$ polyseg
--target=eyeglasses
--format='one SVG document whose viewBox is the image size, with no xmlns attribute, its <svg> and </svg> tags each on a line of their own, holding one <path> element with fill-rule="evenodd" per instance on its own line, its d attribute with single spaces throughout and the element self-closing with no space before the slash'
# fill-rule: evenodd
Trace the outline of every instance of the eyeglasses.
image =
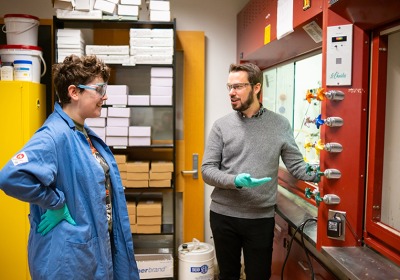
<svg viewBox="0 0 400 280">
<path fill-rule="evenodd" d="M 98 84 L 90 85 L 82 85 L 80 84 L 76 86 L 79 88 L 84 89 L 95 90 L 102 98 L 106 94 L 107 84 L 107 83 L 96 83 Z"/>
<path fill-rule="evenodd" d="M 226 85 L 229 92 L 233 89 L 236 91 L 240 91 L 241 90 L 245 87 L 249 85 L 254 85 L 251 83 L 238 83 L 234 84 L 228 84 Z"/>
</svg>

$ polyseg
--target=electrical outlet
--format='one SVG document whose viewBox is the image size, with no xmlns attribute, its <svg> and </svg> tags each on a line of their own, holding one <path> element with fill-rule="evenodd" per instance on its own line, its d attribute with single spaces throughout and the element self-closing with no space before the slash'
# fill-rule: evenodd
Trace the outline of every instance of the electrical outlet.
<svg viewBox="0 0 400 280">
<path fill-rule="evenodd" d="M 329 210 L 328 213 L 328 220 L 327 231 L 328 237 L 333 239 L 345 241 L 346 216 L 346 212 L 333 210 Z M 330 228 L 331 230 L 328 229 Z"/>
</svg>

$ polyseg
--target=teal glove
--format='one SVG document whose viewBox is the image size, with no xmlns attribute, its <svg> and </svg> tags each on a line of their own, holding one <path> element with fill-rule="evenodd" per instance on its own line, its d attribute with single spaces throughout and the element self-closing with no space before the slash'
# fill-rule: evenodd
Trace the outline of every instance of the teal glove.
<svg viewBox="0 0 400 280">
<path fill-rule="evenodd" d="M 45 235 L 63 220 L 65 219 L 67 222 L 73 225 L 76 225 L 76 223 L 71 216 L 68 208 L 66 204 L 60 209 L 54 210 L 47 210 L 41 217 L 41 222 L 39 223 L 37 232 L 43 234 L 41 235 Z"/>
<path fill-rule="evenodd" d="M 247 173 L 240 173 L 242 174 L 238 174 L 235 179 L 234 182 L 237 188 L 240 188 L 245 187 L 250 188 L 257 187 L 267 182 L 271 181 L 271 177 L 267 177 L 259 179 L 253 178 Z"/>
</svg>

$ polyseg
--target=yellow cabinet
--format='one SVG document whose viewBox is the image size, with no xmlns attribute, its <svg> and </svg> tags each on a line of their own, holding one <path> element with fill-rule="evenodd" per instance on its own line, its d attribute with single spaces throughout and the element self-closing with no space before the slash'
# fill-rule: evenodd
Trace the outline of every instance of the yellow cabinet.
<svg viewBox="0 0 400 280">
<path fill-rule="evenodd" d="M 5 81 L 0 81 L 0 120 L 2 125 L 1 129 L 0 146 L 0 168 L 2 168 L 8 161 L 31 137 L 34 133 L 43 123 L 46 117 L 46 96 L 45 85 L 29 82 Z M 0 222 L 1 226 L 0 235 L 0 274 L 2 279 L 30 279 L 27 258 L 27 247 L 29 228 L 29 222 L 27 217 L 29 213 L 29 204 L 5 195 L 4 192 L 0 191 Z"/>
</svg>

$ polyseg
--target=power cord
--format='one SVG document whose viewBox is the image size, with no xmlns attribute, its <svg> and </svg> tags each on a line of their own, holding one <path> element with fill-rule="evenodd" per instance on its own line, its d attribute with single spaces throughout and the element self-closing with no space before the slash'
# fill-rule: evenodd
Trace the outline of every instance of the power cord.
<svg viewBox="0 0 400 280">
<path fill-rule="evenodd" d="M 304 228 L 308 222 L 312 221 L 317 222 L 317 218 L 309 218 L 302 223 L 297 227 L 290 240 L 288 249 L 284 262 L 282 266 L 281 275 L 281 280 L 283 280 L 284 270 L 287 261 L 289 256 L 293 241 L 296 235 L 296 233 L 300 231 L 301 235 L 301 241 L 303 249 L 305 252 L 307 259 L 307 261 L 311 270 L 311 279 L 313 280 L 314 278 L 314 272 L 313 268 L 308 252 L 308 250 L 305 245 L 304 240 Z"/>
<path fill-rule="evenodd" d="M 333 217 L 334 219 L 338 219 L 337 216 L 338 215 L 340 215 L 339 219 L 341 218 L 341 217 L 345 219 L 345 221 L 349 228 L 353 236 L 360 245 L 362 242 L 362 241 L 356 233 L 352 227 L 346 216 L 347 215 L 341 215 L 340 214 L 336 212 Z"/>
</svg>

